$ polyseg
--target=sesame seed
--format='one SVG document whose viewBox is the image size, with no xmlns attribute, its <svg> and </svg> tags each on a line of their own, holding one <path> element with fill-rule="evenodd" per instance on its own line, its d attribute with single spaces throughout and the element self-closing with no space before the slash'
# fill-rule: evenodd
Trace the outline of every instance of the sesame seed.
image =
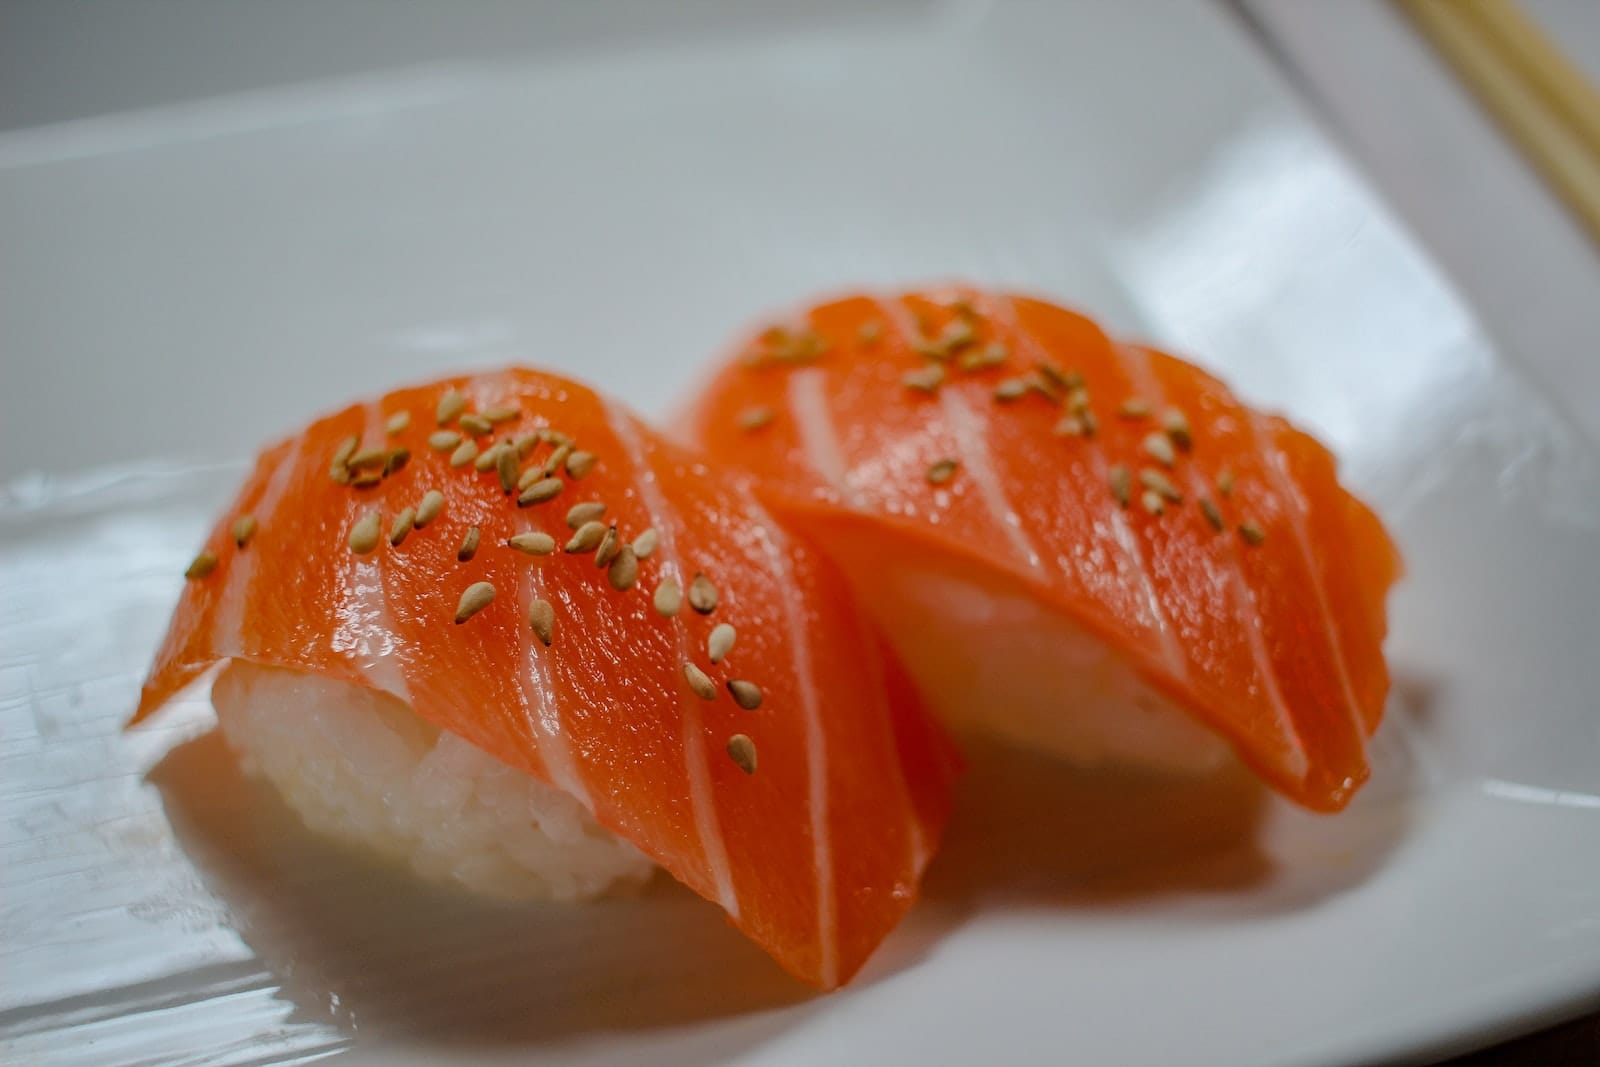
<svg viewBox="0 0 1600 1067">
<path fill-rule="evenodd" d="M 566 545 L 564 550 L 569 553 L 583 553 L 594 551 L 604 538 L 608 528 L 601 522 L 591 520 L 580 525 L 576 532 Z"/>
<path fill-rule="evenodd" d="M 441 452 L 449 452 L 454 450 L 462 441 L 461 435 L 456 431 L 450 430 L 438 430 L 431 433 L 428 438 L 428 444 L 431 449 Z"/>
<path fill-rule="evenodd" d="M 436 422 L 441 426 L 446 425 L 458 418 L 465 409 L 467 404 L 466 396 L 453 389 L 448 391 L 440 398 L 436 410 Z"/>
<path fill-rule="evenodd" d="M 546 533 L 535 531 L 528 531 L 511 536 L 506 542 L 508 546 L 530 555 L 540 556 L 549 554 L 554 551 L 556 544 L 555 539 Z"/>
<path fill-rule="evenodd" d="M 921 368 L 906 372 L 901 379 L 904 386 L 911 389 L 931 394 L 936 392 L 939 386 L 945 379 L 946 375 L 944 367 L 938 364 L 932 364 Z"/>
<path fill-rule="evenodd" d="M 1146 453 L 1168 468 L 1172 468 L 1176 457 L 1172 442 L 1164 433 L 1152 433 L 1145 437 L 1142 443 L 1143 449 Z"/>
<path fill-rule="evenodd" d="M 576 529 L 587 523 L 598 519 L 606 512 L 606 506 L 603 502 L 595 501 L 590 501 L 573 505 L 566 514 L 566 522 L 570 528 Z"/>
<path fill-rule="evenodd" d="M 1247 520 L 1239 525 L 1238 530 L 1242 538 L 1251 545 L 1257 546 L 1263 543 L 1265 539 L 1265 533 L 1257 523 Z"/>
<path fill-rule="evenodd" d="M 496 589 L 490 582 L 480 581 L 468 586 L 459 599 L 454 618 L 456 624 L 461 624 L 487 606 L 495 599 Z"/>
<path fill-rule="evenodd" d="M 1009 356 L 1009 349 L 1003 342 L 993 341 L 979 349 L 965 352 L 958 358 L 958 364 L 964 371 L 974 371 L 991 368 L 1003 364 Z"/>
<path fill-rule="evenodd" d="M 538 431 L 538 439 L 544 443 L 556 446 L 565 445 L 571 446 L 575 443 L 570 436 L 551 427 L 545 427 Z"/>
<path fill-rule="evenodd" d="M 504 442 L 491 445 L 487 448 L 482 450 L 473 461 L 474 468 L 481 472 L 486 472 L 496 468 L 501 454 L 508 449 Z"/>
<path fill-rule="evenodd" d="M 389 477 L 405 467 L 411 457 L 411 453 L 409 449 L 401 447 L 390 450 L 386 455 L 382 473 L 384 477 Z"/>
<path fill-rule="evenodd" d="M 526 459 L 543 441 L 541 436 L 537 433 L 529 433 L 516 438 L 513 445 L 520 459 Z"/>
<path fill-rule="evenodd" d="M 1069 392 L 1082 386 L 1082 380 L 1081 375 L 1067 373 L 1050 361 L 1042 360 L 1037 362 L 1036 367 L 1041 377 L 1062 392 Z"/>
<path fill-rule="evenodd" d="M 352 471 L 357 471 L 374 468 L 381 469 L 385 463 L 387 454 L 384 448 L 365 448 L 351 455 L 346 462 L 346 466 Z"/>
<path fill-rule="evenodd" d="M 593 470 L 597 462 L 597 457 L 591 452 L 581 450 L 572 452 L 566 461 L 565 466 L 566 472 L 570 478 L 577 479 L 583 478 Z"/>
<path fill-rule="evenodd" d="M 547 477 L 541 465 L 532 465 L 521 472 L 517 482 L 516 489 L 519 493 L 527 489 L 535 483 Z"/>
<path fill-rule="evenodd" d="M 351 480 L 351 473 L 348 466 L 348 461 L 355 453 L 359 447 L 360 441 L 359 436 L 352 435 L 342 441 L 331 459 L 329 472 L 332 480 L 339 484 L 348 484 Z"/>
<path fill-rule="evenodd" d="M 654 552 L 658 546 L 659 535 L 654 527 L 649 527 L 635 538 L 632 546 L 637 558 L 641 560 L 648 559 Z"/>
<path fill-rule="evenodd" d="M 560 471 L 572 453 L 572 446 L 568 444 L 561 444 L 554 449 L 541 466 L 542 473 L 547 477 L 554 476 Z"/>
<path fill-rule="evenodd" d="M 1199 506 L 1208 523 L 1218 532 L 1222 532 L 1225 526 L 1222 516 L 1216 504 L 1209 498 L 1202 497 L 1199 501 Z"/>
<path fill-rule="evenodd" d="M 1115 465 L 1108 471 L 1108 478 L 1112 494 L 1120 506 L 1127 507 L 1130 499 L 1131 481 L 1130 473 L 1127 467 L 1122 465 Z"/>
<path fill-rule="evenodd" d="M 754 432 L 772 423 L 775 418 L 775 412 L 768 406 L 754 406 L 743 409 L 737 416 L 737 427 L 746 432 Z"/>
<path fill-rule="evenodd" d="M 945 484 L 952 480 L 959 465 L 959 461 L 955 459 L 946 457 L 937 461 L 930 466 L 926 473 L 926 478 L 929 483 L 935 485 Z"/>
<path fill-rule="evenodd" d="M 1173 408 L 1165 411 L 1162 417 L 1162 423 L 1164 431 L 1172 441 L 1180 450 L 1187 451 L 1191 449 L 1193 442 L 1190 427 L 1186 417 L 1181 410 Z"/>
<path fill-rule="evenodd" d="M 736 629 L 729 623 L 719 623 L 711 632 L 708 639 L 708 653 L 711 664 L 719 664 L 732 648 L 736 639 Z"/>
<path fill-rule="evenodd" d="M 407 411 L 400 411 L 390 415 L 385 424 L 385 429 L 388 434 L 393 435 L 399 434 L 409 427 L 411 422 L 411 413 Z"/>
<path fill-rule="evenodd" d="M 1036 393 L 1052 403 L 1059 404 L 1063 401 L 1062 393 L 1041 374 L 1024 379 L 1029 391 Z"/>
<path fill-rule="evenodd" d="M 351 479 L 350 484 L 356 488 L 370 488 L 379 485 L 382 480 L 382 472 L 375 470 L 369 470 L 357 473 Z"/>
<path fill-rule="evenodd" d="M 1061 436 L 1083 436 L 1085 431 L 1083 421 L 1076 415 L 1069 414 L 1062 417 L 1052 429 L 1055 434 Z"/>
<path fill-rule="evenodd" d="M 499 481 L 503 491 L 508 494 L 516 490 L 519 474 L 519 460 L 514 449 L 503 443 L 496 465 L 496 469 Z"/>
<path fill-rule="evenodd" d="M 743 771 L 748 775 L 754 774 L 757 768 L 757 756 L 754 742 L 746 735 L 741 733 L 730 736 L 726 748 L 730 759 Z"/>
<path fill-rule="evenodd" d="M 258 523 L 254 516 L 249 514 L 245 514 L 238 517 L 232 525 L 231 530 L 232 537 L 237 547 L 243 548 L 257 531 Z"/>
<path fill-rule="evenodd" d="M 716 696 L 716 687 L 709 677 L 696 665 L 691 662 L 684 662 L 682 670 L 692 692 L 706 701 L 713 701 Z"/>
<path fill-rule="evenodd" d="M 883 325 L 881 321 L 871 320 L 861 324 L 857 332 L 858 338 L 863 345 L 869 346 L 878 342 L 883 334 Z"/>
<path fill-rule="evenodd" d="M 349 549 L 356 554 L 366 554 L 376 549 L 380 536 L 380 514 L 375 510 L 364 513 L 353 526 L 348 537 Z"/>
<path fill-rule="evenodd" d="M 218 564 L 218 557 L 210 551 L 201 551 L 193 560 L 184 573 L 186 579 L 196 580 L 204 578 L 214 571 Z"/>
<path fill-rule="evenodd" d="M 1141 504 L 1149 514 L 1158 516 L 1164 513 L 1165 506 L 1161 495 L 1153 490 L 1144 490 L 1141 495 Z"/>
<path fill-rule="evenodd" d="M 955 319 L 946 324 L 936 342 L 945 353 L 954 353 L 976 342 L 976 333 L 971 323 L 964 319 Z"/>
<path fill-rule="evenodd" d="M 468 528 L 458 549 L 457 558 L 459 562 L 467 562 L 473 558 L 478 548 L 482 532 L 478 526 L 474 525 Z"/>
<path fill-rule="evenodd" d="M 397 546 L 401 544 L 414 526 L 416 517 L 416 510 L 410 507 L 406 507 L 397 515 L 390 528 L 388 538 L 392 546 Z"/>
<path fill-rule="evenodd" d="M 653 597 L 653 604 L 656 611 L 664 617 L 673 617 L 677 615 L 680 609 L 682 596 L 681 590 L 676 580 L 670 577 L 664 579 L 658 586 Z"/>
<path fill-rule="evenodd" d="M 514 420 L 520 417 L 520 412 L 517 408 L 508 406 L 495 406 L 480 413 L 480 417 L 492 424 L 496 425 Z"/>
<path fill-rule="evenodd" d="M 1066 399 L 1066 406 L 1075 413 L 1082 414 L 1088 411 L 1090 402 L 1090 394 L 1086 387 L 1080 385 L 1068 391 Z"/>
<path fill-rule="evenodd" d="M 747 680 L 735 679 L 728 681 L 727 686 L 737 705 L 742 709 L 752 711 L 758 709 L 762 703 L 763 693 L 759 686 Z"/>
<path fill-rule="evenodd" d="M 552 643 L 555 620 L 554 606 L 548 601 L 543 599 L 534 599 L 529 606 L 529 623 L 532 630 L 545 646 L 549 647 Z"/>
<path fill-rule="evenodd" d="M 1225 498 L 1231 495 L 1234 485 L 1234 474 L 1230 468 L 1224 468 L 1217 476 L 1216 483 L 1219 494 Z"/>
<path fill-rule="evenodd" d="M 1155 492 L 1165 500 L 1172 503 L 1182 503 L 1183 495 L 1167 477 L 1155 469 L 1146 467 L 1141 469 L 1139 473 L 1139 479 L 1142 485 L 1147 489 Z"/>
<path fill-rule="evenodd" d="M 1078 413 L 1082 422 L 1084 435 L 1087 439 L 1095 436 L 1098 426 L 1098 419 L 1091 410 L 1083 409 Z"/>
<path fill-rule="evenodd" d="M 557 478 L 545 478 L 529 485 L 518 497 L 518 506 L 525 506 L 545 502 L 554 498 L 562 491 L 563 483 Z"/>
<path fill-rule="evenodd" d="M 1151 413 L 1150 405 L 1141 398 L 1130 398 L 1119 404 L 1118 415 L 1127 419 L 1141 419 L 1149 417 Z"/>
<path fill-rule="evenodd" d="M 1019 399 L 1026 394 L 1029 388 L 1029 382 L 1022 378 L 1011 378 L 1001 382 L 995 389 L 993 394 L 995 399 L 1002 402 L 1009 402 Z"/>
<path fill-rule="evenodd" d="M 449 459 L 450 466 L 454 468 L 461 468 L 476 460 L 480 454 L 478 445 L 470 439 L 463 439 L 452 453 Z"/>
<path fill-rule="evenodd" d="M 416 509 L 414 526 L 420 530 L 436 519 L 442 511 L 444 503 L 443 494 L 437 490 L 430 490 L 425 493 Z"/>
<path fill-rule="evenodd" d="M 638 565 L 637 558 L 631 546 L 623 545 L 609 567 L 607 577 L 613 588 L 619 591 L 627 591 L 633 587 L 638 577 Z"/>
<path fill-rule="evenodd" d="M 603 569 L 607 568 L 619 553 L 621 544 L 615 524 L 611 524 L 606 530 L 597 549 L 595 561 L 597 568 Z"/>
<path fill-rule="evenodd" d="M 718 606 L 719 596 L 717 588 L 703 572 L 697 572 L 689 587 L 688 596 L 691 607 L 700 614 L 710 614 Z"/>
</svg>

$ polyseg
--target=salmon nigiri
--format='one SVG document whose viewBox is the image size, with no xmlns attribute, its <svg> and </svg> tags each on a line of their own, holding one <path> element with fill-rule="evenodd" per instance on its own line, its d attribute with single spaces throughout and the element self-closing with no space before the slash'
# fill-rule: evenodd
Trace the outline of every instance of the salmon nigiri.
<svg viewBox="0 0 1600 1067">
<path fill-rule="evenodd" d="M 826 989 L 847 981 L 908 908 L 948 813 L 953 754 L 832 567 L 770 518 L 753 495 L 587 388 L 534 370 L 515 369 L 401 390 L 324 418 L 266 451 L 196 558 L 134 718 L 140 720 L 219 663 L 213 698 L 224 734 L 313 826 L 409 859 L 419 870 L 491 891 L 581 898 L 644 877 L 654 863 L 725 910 L 733 923 L 795 975 Z"/>
<path fill-rule="evenodd" d="M 1375 515 L 1339 485 L 1330 452 L 1282 419 L 1250 410 L 1217 380 L 1189 363 L 1143 347 L 1114 342 L 1089 319 L 1038 300 L 956 288 L 888 297 L 857 296 L 818 306 L 750 339 L 692 403 L 688 432 L 717 459 L 758 475 L 774 508 L 831 553 L 891 637 L 925 692 L 947 718 L 1084 762 L 1197 771 L 1225 760 L 1229 749 L 1279 791 L 1311 809 L 1338 810 L 1368 776 L 1367 740 L 1379 724 L 1389 682 L 1383 652 L 1386 592 L 1400 572 L 1398 553 Z"/>
</svg>

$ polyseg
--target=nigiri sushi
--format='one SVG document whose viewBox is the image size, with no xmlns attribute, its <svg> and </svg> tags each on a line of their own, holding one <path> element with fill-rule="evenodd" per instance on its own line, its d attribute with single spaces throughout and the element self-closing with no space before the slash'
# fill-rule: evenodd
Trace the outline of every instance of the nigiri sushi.
<svg viewBox="0 0 1600 1067">
<path fill-rule="evenodd" d="M 753 473 L 776 511 L 830 552 L 887 632 L 924 691 L 948 720 L 1083 763 L 1198 774 L 1236 756 L 1282 793 L 1312 810 L 1340 810 L 1368 776 L 1367 741 L 1379 724 L 1388 687 L 1385 596 L 1401 571 L 1397 550 L 1374 513 L 1340 486 L 1330 452 L 1282 419 L 1250 410 L 1213 376 L 1171 355 L 1112 340 L 1089 319 L 1039 300 L 956 287 L 939 291 L 841 299 L 811 308 L 750 337 L 689 404 L 686 434 L 717 460 Z"/>
<path fill-rule="evenodd" d="M 749 491 L 584 386 L 533 370 L 513 369 L 399 390 L 328 416 L 266 450 L 196 557 L 136 711 L 136 722 L 220 664 L 212 694 L 221 729 L 251 769 L 271 780 L 310 826 L 407 860 L 423 874 L 493 893 L 580 899 L 643 880 L 656 865 L 726 911 L 731 921 L 793 974 L 826 990 L 848 980 L 909 907 L 947 816 L 956 757 L 838 575 L 807 542 L 777 524 Z"/>
</svg>

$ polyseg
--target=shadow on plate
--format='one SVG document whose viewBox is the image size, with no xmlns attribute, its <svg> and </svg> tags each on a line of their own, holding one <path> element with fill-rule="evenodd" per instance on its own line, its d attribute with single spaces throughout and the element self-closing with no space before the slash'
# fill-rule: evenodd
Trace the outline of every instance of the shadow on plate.
<svg viewBox="0 0 1600 1067">
<path fill-rule="evenodd" d="M 643 1030 L 764 1011 L 707 1037 L 707 1041 L 737 1040 L 747 1048 L 794 1024 L 803 1013 L 769 1010 L 816 999 L 810 989 L 787 975 L 725 922 L 721 912 L 663 875 L 634 898 L 579 905 L 487 901 L 423 883 L 401 868 L 358 856 L 307 831 L 271 787 L 245 776 L 221 735 L 214 731 L 173 749 L 150 773 L 177 838 L 211 891 L 229 907 L 234 927 L 282 984 L 281 993 L 305 1020 L 332 1023 L 356 1038 L 399 1039 L 458 1048 L 553 1042 L 593 1033 Z M 696 1041 L 695 1059 L 714 1058 L 720 1050 Z"/>
</svg>

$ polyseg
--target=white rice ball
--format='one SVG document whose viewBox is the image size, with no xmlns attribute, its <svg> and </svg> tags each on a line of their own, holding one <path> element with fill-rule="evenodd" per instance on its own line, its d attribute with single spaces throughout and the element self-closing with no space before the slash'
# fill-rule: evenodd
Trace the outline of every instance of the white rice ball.
<svg viewBox="0 0 1600 1067">
<path fill-rule="evenodd" d="M 306 673 L 236 662 L 227 665 L 214 683 L 213 698 L 221 729 L 249 772 L 269 780 L 311 829 L 405 861 L 425 879 L 458 883 L 484 895 L 512 898 L 582 899 L 641 884 L 655 868 L 634 846 L 601 827 L 579 802 L 556 788 L 501 763 L 455 735 L 424 721 L 392 695 Z"/>
</svg>

